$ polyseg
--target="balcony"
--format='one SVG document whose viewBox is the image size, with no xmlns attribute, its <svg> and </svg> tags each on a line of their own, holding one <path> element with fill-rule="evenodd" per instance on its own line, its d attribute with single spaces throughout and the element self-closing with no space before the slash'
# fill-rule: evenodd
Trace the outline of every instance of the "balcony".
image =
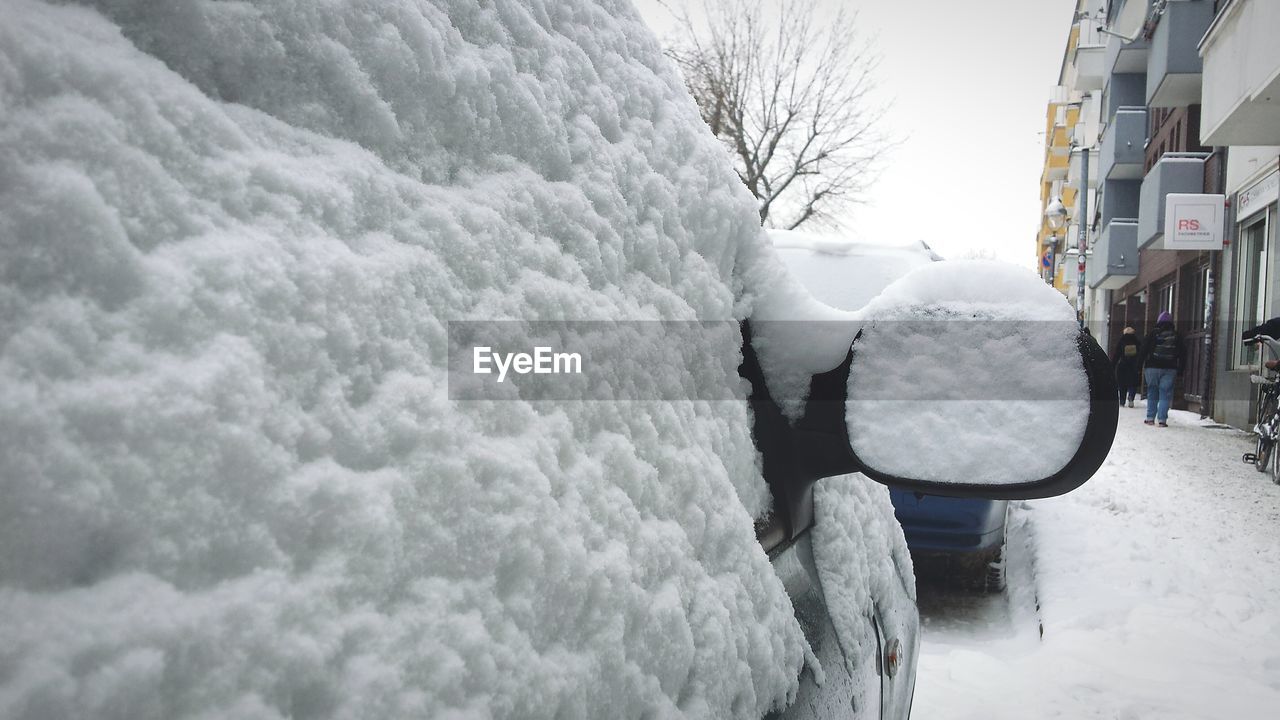
<svg viewBox="0 0 1280 720">
<path fill-rule="evenodd" d="M 1045 166 L 1043 182 L 1051 182 L 1057 180 L 1062 180 L 1066 178 L 1068 166 L 1068 157 L 1064 155 L 1051 154 Z"/>
<path fill-rule="evenodd" d="M 1082 186 L 1081 179 L 1083 160 L 1083 153 L 1077 150 L 1071 153 L 1067 175 L 1067 182 L 1078 188 Z M 1097 151 L 1090 151 L 1088 180 L 1087 187 L 1096 188 L 1099 175 L 1098 170 L 1098 155 Z"/>
<path fill-rule="evenodd" d="M 1053 132 L 1051 136 L 1050 151 L 1057 155 L 1066 155 L 1070 149 L 1070 139 L 1069 130 L 1064 126 L 1058 125 L 1053 128 Z"/>
<path fill-rule="evenodd" d="M 1096 22 L 1089 18 L 1082 18 L 1079 23 L 1079 30 L 1073 63 L 1075 67 L 1075 88 L 1083 92 L 1099 90 L 1103 87 L 1108 74 L 1105 64 L 1106 58 L 1105 38 L 1098 30 Z"/>
<path fill-rule="evenodd" d="M 1111 290 L 1120 288 L 1138 275 L 1139 261 L 1137 242 L 1138 232 L 1138 222 L 1130 219 L 1112 221 L 1106 225 L 1096 240 L 1091 254 L 1086 263 L 1086 283 L 1090 288 Z"/>
<path fill-rule="evenodd" d="M 1196 47 L 1214 18 L 1214 4 L 1205 0 L 1173 0 L 1168 3 L 1152 37 L 1147 69 L 1147 105 L 1153 107 L 1181 107 L 1200 103 L 1202 62 Z"/>
<path fill-rule="evenodd" d="M 1147 129 L 1147 110 L 1142 107 L 1121 107 L 1111 118 L 1102 140 L 1100 152 L 1100 173 L 1108 180 L 1122 180 L 1139 179 L 1143 176 L 1144 154 L 1144 147 Z"/>
<path fill-rule="evenodd" d="M 1146 74 L 1150 48 L 1150 42 L 1143 38 L 1139 38 L 1132 42 L 1126 42 L 1121 38 L 1113 35 L 1108 37 L 1105 49 L 1104 67 L 1113 75 L 1118 74 Z"/>
<path fill-rule="evenodd" d="M 1077 48 L 1075 61 L 1076 71 L 1076 87 L 1082 91 L 1089 91 L 1100 90 L 1103 86 L 1107 76 L 1104 65 L 1105 59 L 1105 46 L 1099 46 L 1081 47 Z"/>
<path fill-rule="evenodd" d="M 1201 126 L 1203 143 L 1207 145 L 1280 145 L 1280 44 L 1274 38 L 1276 28 L 1280 27 L 1280 4 L 1272 0 L 1235 0 L 1222 14 L 1209 30 L 1201 48 L 1204 74 Z"/>
<path fill-rule="evenodd" d="M 1156 240 L 1163 238 L 1166 201 L 1166 196 L 1171 193 L 1203 193 L 1204 165 L 1208 153 L 1166 153 L 1151 169 L 1142 181 L 1139 203 L 1138 243 L 1141 249 L 1151 247 Z M 1153 249 L 1163 249 L 1161 244 Z"/>
</svg>

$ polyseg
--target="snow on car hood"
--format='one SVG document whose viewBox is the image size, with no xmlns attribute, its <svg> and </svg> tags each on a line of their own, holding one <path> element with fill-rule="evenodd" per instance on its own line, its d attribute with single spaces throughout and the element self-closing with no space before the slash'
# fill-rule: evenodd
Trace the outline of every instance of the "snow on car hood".
<svg viewBox="0 0 1280 720">
<path fill-rule="evenodd" d="M 107 2 L 91 7 L 8 0 L 0 30 L 0 568 L 0 717 L 545 717 L 758 716 L 794 693 L 805 646 L 787 598 L 751 530 L 770 502 L 756 462 L 743 402 L 599 403 L 456 402 L 446 395 L 446 322 L 453 319 L 728 319 L 746 312 L 738 264 L 768 260 L 754 207 L 654 40 L 628 3 L 536 2 Z"/>
</svg>

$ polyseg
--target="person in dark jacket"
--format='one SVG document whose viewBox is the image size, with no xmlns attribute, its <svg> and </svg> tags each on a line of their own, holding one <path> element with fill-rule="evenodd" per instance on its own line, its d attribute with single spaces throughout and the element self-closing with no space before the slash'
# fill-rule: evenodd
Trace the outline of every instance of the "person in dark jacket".
<svg viewBox="0 0 1280 720">
<path fill-rule="evenodd" d="M 1170 312 L 1162 311 L 1158 317 L 1155 327 L 1145 340 L 1140 351 L 1139 361 L 1144 369 L 1144 375 L 1147 386 L 1147 406 L 1145 424 L 1166 427 L 1169 408 L 1172 400 L 1176 375 L 1181 373 L 1183 365 L 1182 338 L 1174 328 Z"/>
<path fill-rule="evenodd" d="M 1133 327 L 1124 327 L 1123 333 L 1112 354 L 1112 361 L 1114 366 L 1120 401 L 1123 406 L 1127 400 L 1128 407 L 1134 407 L 1134 399 L 1140 385 L 1139 359 L 1140 343 L 1137 338 Z"/>
</svg>

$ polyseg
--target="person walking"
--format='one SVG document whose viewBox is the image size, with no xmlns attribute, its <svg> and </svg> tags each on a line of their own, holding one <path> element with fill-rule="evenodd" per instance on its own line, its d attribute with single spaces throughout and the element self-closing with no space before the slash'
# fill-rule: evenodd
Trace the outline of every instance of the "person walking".
<svg viewBox="0 0 1280 720">
<path fill-rule="evenodd" d="M 1127 402 L 1128 407 L 1134 407 L 1134 399 L 1141 383 L 1139 368 L 1140 343 L 1137 338 L 1133 327 L 1124 327 L 1123 333 L 1112 354 L 1112 360 L 1119 393 L 1119 399 L 1122 406 Z"/>
<path fill-rule="evenodd" d="M 1147 386 L 1147 403 L 1145 424 L 1166 427 L 1169 408 L 1172 401 L 1175 377 L 1182 372 L 1183 362 L 1182 344 L 1180 335 L 1174 328 L 1170 312 L 1162 311 L 1153 330 L 1144 341 L 1140 352 L 1139 363 L 1144 369 L 1144 376 Z"/>
</svg>

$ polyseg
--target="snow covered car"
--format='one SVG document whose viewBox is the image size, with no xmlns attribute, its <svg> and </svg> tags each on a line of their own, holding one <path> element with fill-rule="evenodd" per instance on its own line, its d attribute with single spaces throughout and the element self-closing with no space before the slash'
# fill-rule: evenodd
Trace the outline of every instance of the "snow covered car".
<svg viewBox="0 0 1280 720">
<path fill-rule="evenodd" d="M 968 278 L 909 273 L 854 315 L 817 303 L 793 282 L 760 229 L 758 210 L 651 33 L 627 1 L 209 0 L 6 0 L 0 43 L 0 718 L 23 720 L 82 718 L 305 720 L 334 718 L 903 717 L 908 710 L 915 637 L 909 562 L 881 482 L 966 493 L 948 477 L 981 477 L 1005 498 L 1060 493 L 1084 481 L 1105 456 L 1117 414 L 1107 359 L 1058 322 L 1070 308 L 1040 285 L 978 269 Z M 558 352 L 581 355 L 580 372 L 524 373 L 494 375 L 456 334 L 467 326 L 504 344 L 532 322 L 571 323 L 601 344 Z M 908 382 L 960 367 L 979 391 L 994 391 L 991 356 L 1007 390 L 1052 383 L 1063 392 L 1046 406 L 933 407 L 910 395 Z M 964 352 L 939 369 L 901 344 L 920 318 L 959 313 L 989 322 L 1047 322 L 1009 348 L 983 321 L 933 329 Z M 666 333 L 699 329 L 688 365 L 650 351 Z M 1022 424 L 1053 411 L 1055 435 L 1029 452 Z"/>
<path fill-rule="evenodd" d="M 977 497 L 959 498 L 925 494 L 894 487 L 890 489 L 890 497 L 912 555 L 939 556 L 944 573 L 957 575 L 964 584 L 995 592 L 1004 588 L 1003 550 L 1005 542 L 1008 501 Z M 903 245 L 849 241 L 835 236 L 777 230 L 769 231 L 779 255 L 793 273 L 824 303 L 845 310 L 856 310 L 867 304 L 885 287 L 914 268 L 942 259 L 923 243 Z"/>
</svg>

